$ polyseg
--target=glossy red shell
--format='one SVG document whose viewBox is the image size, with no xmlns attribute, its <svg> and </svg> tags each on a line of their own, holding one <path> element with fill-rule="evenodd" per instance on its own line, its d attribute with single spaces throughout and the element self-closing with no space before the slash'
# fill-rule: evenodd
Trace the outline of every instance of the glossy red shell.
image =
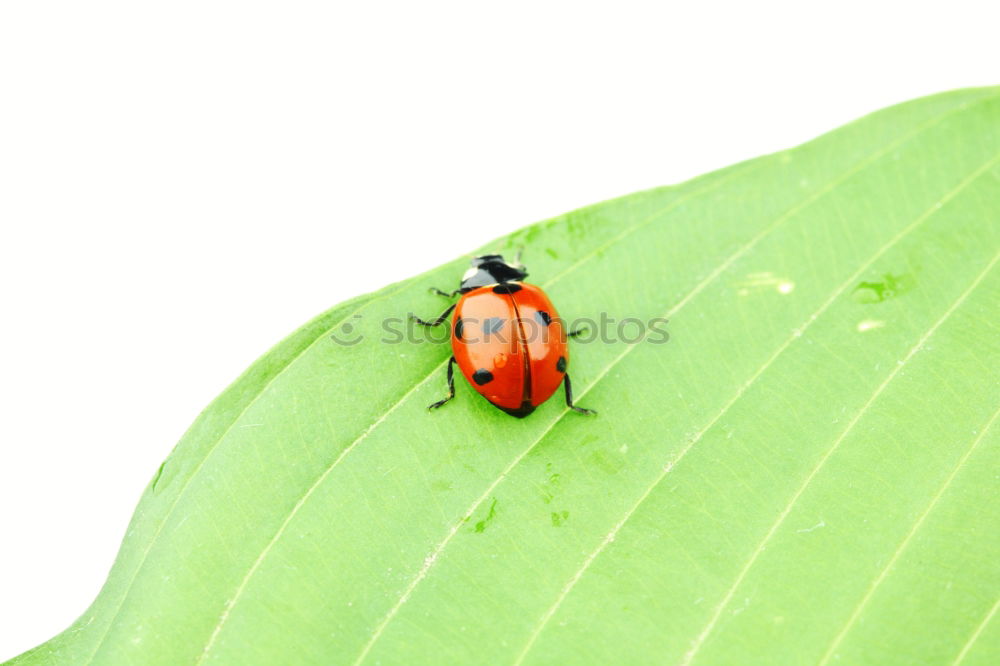
<svg viewBox="0 0 1000 666">
<path fill-rule="evenodd" d="M 452 349 L 460 370 L 472 387 L 494 405 L 516 416 L 526 416 L 555 392 L 563 380 L 568 360 L 565 327 L 542 288 L 518 282 L 476 288 L 463 295 L 457 304 L 452 321 Z"/>
</svg>

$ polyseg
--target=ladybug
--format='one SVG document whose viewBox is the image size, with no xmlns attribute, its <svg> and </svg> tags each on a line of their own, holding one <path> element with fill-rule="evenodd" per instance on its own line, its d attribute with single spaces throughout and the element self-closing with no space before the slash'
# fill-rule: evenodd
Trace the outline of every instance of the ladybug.
<svg viewBox="0 0 1000 666">
<path fill-rule="evenodd" d="M 460 294 L 460 299 L 432 321 L 424 321 L 410 314 L 415 323 L 429 327 L 441 325 L 454 310 L 451 326 L 451 343 L 453 354 L 449 361 L 447 371 L 448 397 L 429 405 L 429 409 L 439 408 L 455 396 L 453 367 L 456 363 L 470 385 L 496 407 L 518 418 L 526 417 L 563 385 L 567 406 L 578 413 L 591 414 L 596 412 L 573 405 L 571 382 L 566 371 L 569 359 L 566 330 L 554 307 L 542 289 L 522 282 L 528 274 L 518 260 L 509 265 L 501 255 L 492 254 L 473 257 L 470 269 L 465 273 L 458 289 L 448 293 L 432 287 L 434 293 L 450 298 Z M 575 331 L 567 335 L 573 337 L 583 331 Z"/>
</svg>

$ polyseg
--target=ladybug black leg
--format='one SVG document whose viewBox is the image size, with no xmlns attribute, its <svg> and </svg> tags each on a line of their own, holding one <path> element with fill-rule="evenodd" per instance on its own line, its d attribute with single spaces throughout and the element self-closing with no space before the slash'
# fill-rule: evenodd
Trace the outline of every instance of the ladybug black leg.
<svg viewBox="0 0 1000 666">
<path fill-rule="evenodd" d="M 432 293 L 448 298 L 452 298 L 461 292 L 459 288 L 451 292 L 446 292 L 439 289 L 435 287 L 432 287 L 428 290 Z"/>
<path fill-rule="evenodd" d="M 573 338 L 585 333 L 589 330 L 586 326 L 568 333 L 568 337 Z"/>
<path fill-rule="evenodd" d="M 424 326 L 431 327 L 440 325 L 448 316 L 456 306 L 456 304 L 454 304 L 449 307 L 440 315 L 436 318 L 430 321 L 425 321 L 420 319 L 414 315 L 410 314 L 410 318 L 417 323 Z"/>
<path fill-rule="evenodd" d="M 447 397 L 428 406 L 428 409 L 435 409 L 440 407 L 453 398 L 455 397 L 455 393 L 453 367 L 457 360 L 452 356 L 449 361 L 447 371 L 447 379 L 449 394 Z"/>
<path fill-rule="evenodd" d="M 570 378 L 569 378 L 568 374 L 564 376 L 564 384 L 566 403 L 567 407 L 579 413 L 586 414 L 596 414 L 597 412 L 593 410 L 579 407 L 573 404 L 572 391 Z"/>
</svg>

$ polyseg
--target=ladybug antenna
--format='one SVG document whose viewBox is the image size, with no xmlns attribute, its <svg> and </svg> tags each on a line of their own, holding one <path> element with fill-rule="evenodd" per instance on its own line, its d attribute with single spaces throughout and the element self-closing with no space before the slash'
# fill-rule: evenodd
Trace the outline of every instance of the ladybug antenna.
<svg viewBox="0 0 1000 666">
<path fill-rule="evenodd" d="M 517 247 L 516 253 L 514 257 L 513 266 L 523 268 L 523 264 L 521 261 L 521 257 L 524 250 L 524 245 Z"/>
</svg>

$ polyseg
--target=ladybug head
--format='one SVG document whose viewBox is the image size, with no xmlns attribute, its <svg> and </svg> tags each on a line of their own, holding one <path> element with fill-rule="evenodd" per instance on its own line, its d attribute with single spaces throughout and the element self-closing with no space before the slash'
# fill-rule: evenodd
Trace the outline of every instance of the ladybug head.
<svg viewBox="0 0 1000 666">
<path fill-rule="evenodd" d="M 528 274 L 520 263 L 516 261 L 512 264 L 507 263 L 501 255 L 492 254 L 475 257 L 471 260 L 471 267 L 463 276 L 459 291 L 463 293 L 479 287 L 509 282 L 522 281 Z"/>
</svg>

